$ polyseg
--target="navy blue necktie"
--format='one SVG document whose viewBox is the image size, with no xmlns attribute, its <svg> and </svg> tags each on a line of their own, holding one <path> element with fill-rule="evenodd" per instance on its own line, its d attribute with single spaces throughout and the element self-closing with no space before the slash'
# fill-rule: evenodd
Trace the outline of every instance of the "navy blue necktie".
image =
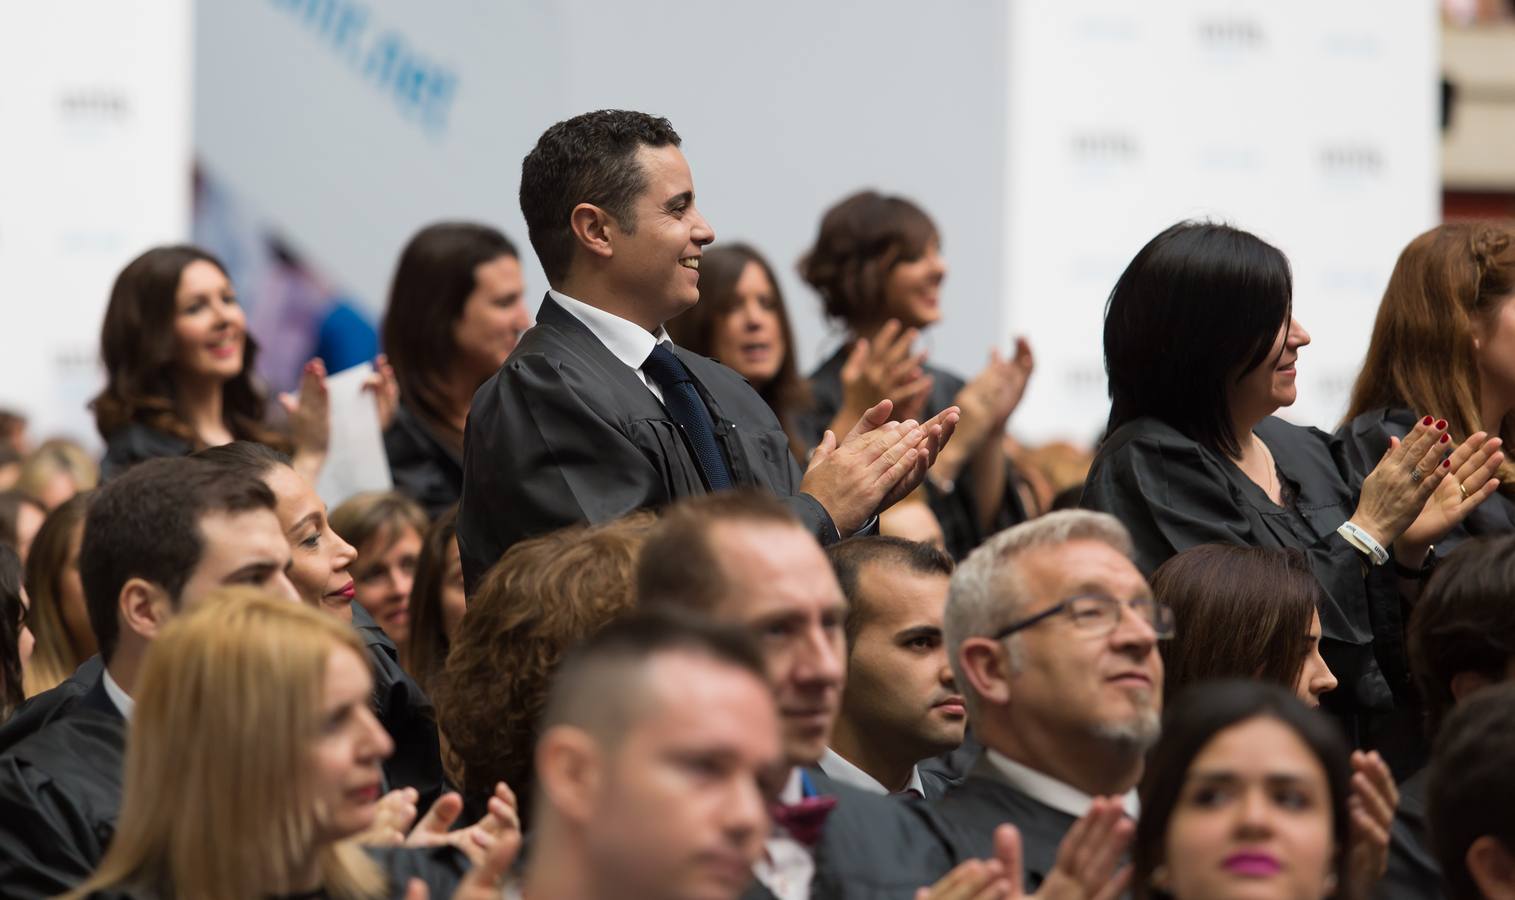
<svg viewBox="0 0 1515 900">
<path fill-rule="evenodd" d="M 673 420 L 680 425 L 689 441 L 711 490 L 729 489 L 734 482 L 715 438 L 713 420 L 686 367 L 671 350 L 671 343 L 659 342 L 641 368 L 662 391 L 664 404 Z"/>
</svg>

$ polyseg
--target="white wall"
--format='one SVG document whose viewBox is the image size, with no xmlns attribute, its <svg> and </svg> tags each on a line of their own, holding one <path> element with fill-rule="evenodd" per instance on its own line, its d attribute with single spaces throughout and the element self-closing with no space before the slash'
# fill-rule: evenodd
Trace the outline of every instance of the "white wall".
<svg viewBox="0 0 1515 900">
<path fill-rule="evenodd" d="M 205 168 L 257 202 L 269 223 L 292 237 L 311 258 L 371 304 L 380 305 L 398 251 L 414 229 L 439 217 L 475 216 L 499 225 L 524 248 L 529 292 L 539 297 L 546 284 L 529 252 L 516 199 L 520 162 L 547 125 L 589 109 L 632 107 L 668 116 L 685 141 L 701 206 L 721 239 L 746 239 L 771 255 L 798 321 L 803 361 L 814 362 L 825 337 L 817 300 L 792 273 L 825 208 L 856 188 L 872 186 L 917 197 L 940 222 L 952 266 L 948 318 L 931 338 L 942 359 L 976 361 L 988 350 L 982 335 L 998 330 L 1005 88 L 1002 2 L 981 0 L 936 7 L 899 1 L 818 3 L 787 0 L 754 4 L 625 3 L 597 0 L 529 3 L 265 0 L 247 3 L 205 4 L 198 25 L 196 140 Z M 426 128 L 361 73 L 373 45 L 390 32 L 457 79 L 444 125 Z M 338 38 L 344 16 L 361 22 Z"/>
<path fill-rule="evenodd" d="M 186 239 L 189 222 L 191 27 L 191 0 L 72 0 L 68 2 L 0 4 L 0 278 L 0 406 L 22 409 L 31 416 L 34 438 L 64 432 L 96 443 L 93 422 L 83 405 L 99 389 L 98 349 L 100 324 L 114 277 L 130 259 L 152 244 Z"/>
</svg>

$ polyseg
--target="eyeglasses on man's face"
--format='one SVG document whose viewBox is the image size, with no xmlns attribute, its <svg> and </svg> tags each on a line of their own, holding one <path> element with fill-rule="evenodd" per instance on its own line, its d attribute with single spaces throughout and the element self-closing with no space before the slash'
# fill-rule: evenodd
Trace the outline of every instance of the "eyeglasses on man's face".
<svg viewBox="0 0 1515 900">
<path fill-rule="evenodd" d="M 1150 626 L 1159 639 L 1171 639 L 1175 633 L 1174 615 L 1170 607 L 1158 603 L 1150 597 L 1138 597 L 1127 603 L 1105 595 L 1090 594 L 1069 597 L 1038 613 L 1005 626 L 992 635 L 992 639 L 999 640 L 1058 615 L 1065 615 L 1079 632 L 1091 637 L 1106 637 L 1117 629 L 1126 610 Z"/>
</svg>

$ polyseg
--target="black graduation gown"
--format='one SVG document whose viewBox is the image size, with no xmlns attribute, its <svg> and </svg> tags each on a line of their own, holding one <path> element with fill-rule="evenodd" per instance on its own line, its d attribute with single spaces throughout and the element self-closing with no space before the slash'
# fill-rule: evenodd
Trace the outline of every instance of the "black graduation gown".
<svg viewBox="0 0 1515 900">
<path fill-rule="evenodd" d="M 106 439 L 106 450 L 100 466 L 101 482 L 110 480 L 135 464 L 155 458 L 186 456 L 194 450 L 191 444 L 176 436 L 141 423 L 132 422 L 118 429 Z"/>
<path fill-rule="evenodd" d="M 73 674 L 59 684 L 26 700 L 0 728 L 0 753 L 4 753 L 23 739 L 70 711 L 100 676 L 104 666 L 98 653 L 80 664 Z"/>
<path fill-rule="evenodd" d="M 384 433 L 384 444 L 395 488 L 423 506 L 430 517 L 435 518 L 457 503 L 461 494 L 463 475 L 463 460 L 461 454 L 439 435 L 434 427 L 402 402 L 390 427 Z"/>
<path fill-rule="evenodd" d="M 953 865 L 969 860 L 993 858 L 993 833 L 996 827 L 1007 822 L 1014 825 L 1021 834 L 1025 889 L 1028 894 L 1036 891 L 1055 865 L 1058 849 L 1064 837 L 1078 818 L 1033 799 L 1007 784 L 985 755 L 981 755 L 968 777 L 939 800 L 926 806 L 950 844 Z"/>
<path fill-rule="evenodd" d="M 1344 447 L 1328 434 L 1270 417 L 1255 428 L 1275 457 L 1279 476 L 1294 501 L 1281 509 L 1223 454 L 1208 449 L 1155 418 L 1140 418 L 1120 427 L 1102 443 L 1086 482 L 1081 506 L 1112 514 L 1126 525 L 1134 541 L 1137 565 L 1148 578 L 1162 562 L 1188 547 L 1210 543 L 1297 549 L 1304 552 L 1327 597 L 1319 611 L 1322 627 L 1321 652 L 1341 686 L 1322 698 L 1324 705 L 1349 718 L 1366 711 L 1383 713 L 1412 703 L 1404 634 L 1404 616 L 1395 578 L 1390 566 L 1364 568 L 1365 557 L 1335 531 L 1356 509 L 1356 496 Z M 1374 744 L 1366 729 L 1379 727 L 1356 718 L 1347 721 L 1359 744 Z"/>
<path fill-rule="evenodd" d="M 980 526 L 978 506 L 971 490 L 965 484 L 950 493 L 940 492 L 929 479 L 925 484 L 927 501 L 942 528 L 947 552 L 955 559 L 961 560 L 991 534 L 1026 520 L 1028 516 L 1016 487 L 1018 477 L 1007 457 L 1005 463 L 1008 469 L 1005 494 L 992 525 L 987 531 Z M 817 446 L 843 403 L 842 370 L 851 347 L 850 343 L 839 349 L 813 372 L 809 378 L 814 402 L 812 408 L 797 419 L 797 427 L 808 447 Z M 923 369 L 934 380 L 921 415 L 932 416 L 953 405 L 965 382 L 958 376 L 928 364 Z"/>
<path fill-rule="evenodd" d="M 680 429 L 635 371 L 620 361 L 582 323 L 548 296 L 541 305 L 536 326 L 528 330 L 503 367 L 476 392 L 466 428 L 463 485 L 457 531 L 466 586 L 470 593 L 488 568 L 515 542 L 580 522 L 602 523 L 642 508 L 657 508 L 680 498 L 707 493 L 704 476 Z M 798 493 L 803 472 L 791 453 L 787 436 L 771 409 L 739 374 L 707 358 L 676 347 L 708 407 L 735 484 L 764 487 L 783 499 L 823 545 L 839 539 L 829 513 L 811 496 Z"/>
<path fill-rule="evenodd" d="M 821 837 L 813 852 L 816 869 L 810 892 L 812 900 L 913 900 L 916 889 L 933 884 L 952 868 L 947 840 L 920 800 L 876 795 L 841 784 L 813 768 L 805 771 L 817 793 L 836 796 L 839 801 L 825 822 Z M 742 900 L 773 900 L 773 893 L 756 878 L 742 896 Z"/>
<path fill-rule="evenodd" d="M 1366 412 L 1343 424 L 1336 434 L 1346 449 L 1354 474 L 1353 489 L 1359 491 L 1363 481 L 1376 465 L 1388 448 L 1390 436 L 1403 439 L 1414 427 L 1419 419 L 1415 412 L 1405 409 L 1381 409 Z M 1436 544 L 1437 557 L 1443 558 L 1459 544 L 1471 537 L 1498 535 L 1515 532 L 1515 499 L 1501 490 L 1472 511 L 1469 516 Z"/>
<path fill-rule="evenodd" d="M 373 665 L 374 685 L 373 702 L 376 716 L 394 741 L 394 753 L 383 764 L 387 790 L 408 787 L 415 788 L 420 795 L 419 809 L 422 815 L 446 789 L 434 708 L 420 687 L 399 664 L 397 647 L 361 605 L 352 603 L 353 625 L 363 639 Z"/>
<path fill-rule="evenodd" d="M 1400 799 L 1391 828 L 1387 872 L 1375 887 L 1372 896 L 1377 900 L 1429 900 L 1443 895 L 1440 868 L 1427 840 L 1426 797 L 1429 769 L 1423 769 L 1399 785 Z"/>
<path fill-rule="evenodd" d="M 126 724 L 105 691 L 103 679 L 98 679 L 72 709 L 0 756 L 0 892 L 9 900 L 41 900 L 71 889 L 95 870 L 113 836 L 121 799 Z"/>
</svg>

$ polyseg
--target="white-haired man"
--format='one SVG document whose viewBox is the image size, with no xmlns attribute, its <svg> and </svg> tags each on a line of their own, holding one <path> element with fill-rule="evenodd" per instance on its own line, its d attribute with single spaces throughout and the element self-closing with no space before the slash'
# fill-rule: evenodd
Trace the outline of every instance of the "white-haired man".
<svg viewBox="0 0 1515 900">
<path fill-rule="evenodd" d="M 1008 820 L 1019 828 L 1023 837 L 1026 887 L 1033 892 L 1052 869 L 1062 837 L 1098 796 L 1124 797 L 1127 813 L 1136 816 L 1135 787 L 1142 773 L 1143 755 L 1158 736 L 1163 670 L 1155 643 L 1172 632 L 1172 612 L 1155 604 L 1149 587 L 1131 560 L 1131 541 L 1124 527 L 1110 515 L 1078 510 L 1053 513 L 999 533 L 974 551 L 953 576 L 943 628 L 958 687 L 964 692 L 976 739 L 986 748 L 967 779 L 933 804 L 932 811 L 951 842 L 956 859 L 990 856 L 993 826 Z"/>
</svg>

